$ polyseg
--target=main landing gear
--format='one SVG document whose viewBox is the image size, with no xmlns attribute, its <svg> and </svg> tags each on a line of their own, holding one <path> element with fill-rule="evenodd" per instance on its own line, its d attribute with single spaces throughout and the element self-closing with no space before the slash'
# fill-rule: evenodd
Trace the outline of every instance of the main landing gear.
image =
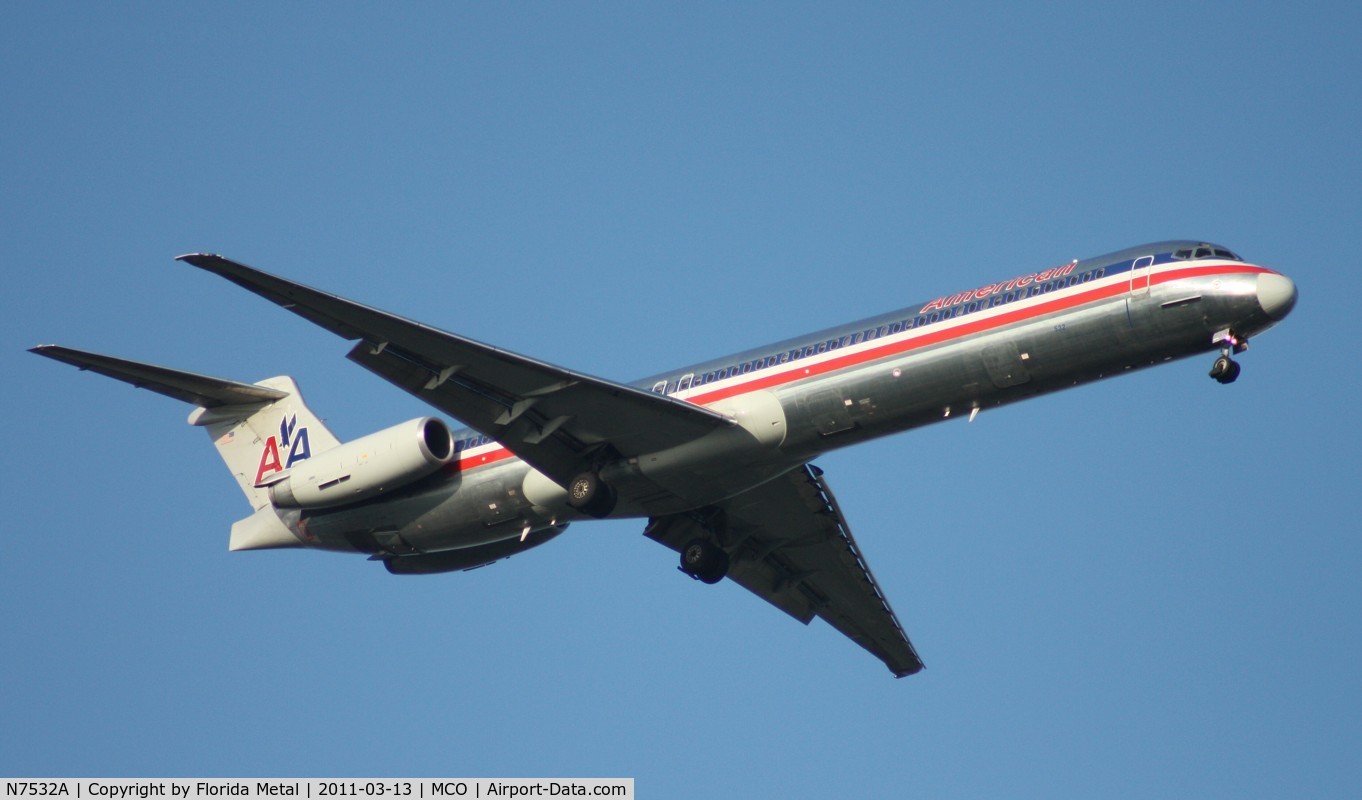
<svg viewBox="0 0 1362 800">
<path fill-rule="evenodd" d="M 1221 344 L 1221 354 L 1215 361 L 1209 373 L 1210 377 L 1222 384 L 1228 384 L 1233 382 L 1239 377 L 1241 370 L 1240 364 L 1232 359 L 1231 354 L 1238 354 L 1248 350 L 1248 343 L 1246 339 L 1240 339 L 1232 330 L 1227 329 L 1215 334 L 1212 342 Z"/>
<path fill-rule="evenodd" d="M 567 501 L 568 505 L 588 515 L 599 518 L 607 517 L 615 506 L 617 497 L 613 489 L 594 472 L 582 472 L 572 479 L 567 486 Z"/>
<path fill-rule="evenodd" d="M 716 584 L 724 578 L 730 563 L 727 553 L 708 539 L 697 538 L 689 541 L 681 551 L 679 568 L 684 573 L 707 584 Z"/>
</svg>

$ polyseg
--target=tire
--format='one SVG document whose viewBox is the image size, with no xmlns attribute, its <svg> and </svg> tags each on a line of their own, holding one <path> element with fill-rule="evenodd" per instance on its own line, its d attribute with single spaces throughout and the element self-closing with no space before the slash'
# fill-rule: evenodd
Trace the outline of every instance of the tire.
<svg viewBox="0 0 1362 800">
<path fill-rule="evenodd" d="M 1222 384 L 1228 384 L 1234 382 L 1240 374 L 1241 367 L 1237 362 L 1226 356 L 1222 356 L 1217 358 L 1209 374 L 1214 379 Z"/>
<path fill-rule="evenodd" d="M 567 485 L 567 502 L 569 506 L 591 516 L 598 517 L 608 516 L 615 506 L 616 497 L 612 489 L 593 472 L 583 472 L 574 477 Z"/>
<path fill-rule="evenodd" d="M 729 565 L 728 555 L 721 549 L 706 539 L 693 539 L 681 550 L 681 571 L 707 584 L 716 584 L 726 576 Z"/>
</svg>

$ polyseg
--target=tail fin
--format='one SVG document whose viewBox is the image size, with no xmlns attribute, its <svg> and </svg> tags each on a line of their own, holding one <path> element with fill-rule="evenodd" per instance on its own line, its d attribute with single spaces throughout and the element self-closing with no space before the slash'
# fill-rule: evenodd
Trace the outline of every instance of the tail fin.
<svg viewBox="0 0 1362 800">
<path fill-rule="evenodd" d="M 265 403 L 237 404 L 197 408 L 189 417 L 189 424 L 205 427 L 217 450 L 253 507 L 258 510 L 270 504 L 267 487 L 271 480 L 300 461 L 339 445 L 339 441 L 304 403 L 296 384 L 291 377 L 281 376 L 261 381 L 253 385 L 278 392 L 281 396 Z"/>
<path fill-rule="evenodd" d="M 269 505 L 268 491 L 263 485 L 298 461 L 339 445 L 339 441 L 304 403 L 292 377 L 275 377 L 251 385 L 53 345 L 31 348 L 33 352 L 198 406 L 189 418 L 190 424 L 206 428 L 218 451 L 254 509 L 259 510 Z"/>
</svg>

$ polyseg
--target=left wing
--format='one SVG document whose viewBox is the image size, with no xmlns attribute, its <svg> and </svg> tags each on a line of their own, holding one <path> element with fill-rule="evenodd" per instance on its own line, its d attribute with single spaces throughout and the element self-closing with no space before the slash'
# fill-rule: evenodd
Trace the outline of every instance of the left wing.
<svg viewBox="0 0 1362 800">
<path fill-rule="evenodd" d="M 178 259 L 219 275 L 348 340 L 362 340 L 347 357 L 499 443 L 550 478 L 563 485 L 607 457 L 643 455 L 672 447 L 736 424 L 731 418 L 683 401 L 556 367 L 271 275 L 213 254 L 190 254 Z"/>
<path fill-rule="evenodd" d="M 679 552 L 694 538 L 712 538 L 730 554 L 728 577 L 807 625 L 817 615 L 878 658 L 899 678 L 916 673 L 924 666 L 870 571 L 819 468 L 806 465 L 701 512 L 670 515 L 651 519 L 645 535 Z"/>
</svg>

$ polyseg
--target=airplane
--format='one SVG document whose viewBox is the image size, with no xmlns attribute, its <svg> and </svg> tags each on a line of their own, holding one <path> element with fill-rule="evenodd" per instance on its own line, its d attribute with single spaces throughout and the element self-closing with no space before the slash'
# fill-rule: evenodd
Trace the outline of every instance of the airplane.
<svg viewBox="0 0 1362 800">
<path fill-rule="evenodd" d="M 805 624 L 818 616 L 882 661 L 897 678 L 918 672 L 924 665 L 867 563 L 815 458 L 842 447 L 1033 397 L 1186 357 L 1218 351 L 1209 375 L 1223 385 L 1235 381 L 1248 340 L 1284 319 L 1298 300 L 1293 280 L 1212 243 L 1187 240 L 1148 244 L 983 284 L 880 315 L 660 374 L 628 384 L 574 372 L 326 293 L 212 254 L 187 254 L 177 259 L 235 283 L 355 343 L 348 358 L 468 426 L 460 431 L 429 415 L 342 444 L 303 402 L 296 383 L 285 375 L 247 384 L 55 345 L 32 347 L 33 352 L 189 403 L 189 424 L 205 428 L 254 511 L 230 527 L 229 550 L 306 548 L 366 554 L 397 576 L 475 569 L 538 546 L 560 535 L 573 522 L 598 518 L 646 518 L 644 535 L 678 552 L 681 572 L 708 585 L 728 578 Z"/>
</svg>

